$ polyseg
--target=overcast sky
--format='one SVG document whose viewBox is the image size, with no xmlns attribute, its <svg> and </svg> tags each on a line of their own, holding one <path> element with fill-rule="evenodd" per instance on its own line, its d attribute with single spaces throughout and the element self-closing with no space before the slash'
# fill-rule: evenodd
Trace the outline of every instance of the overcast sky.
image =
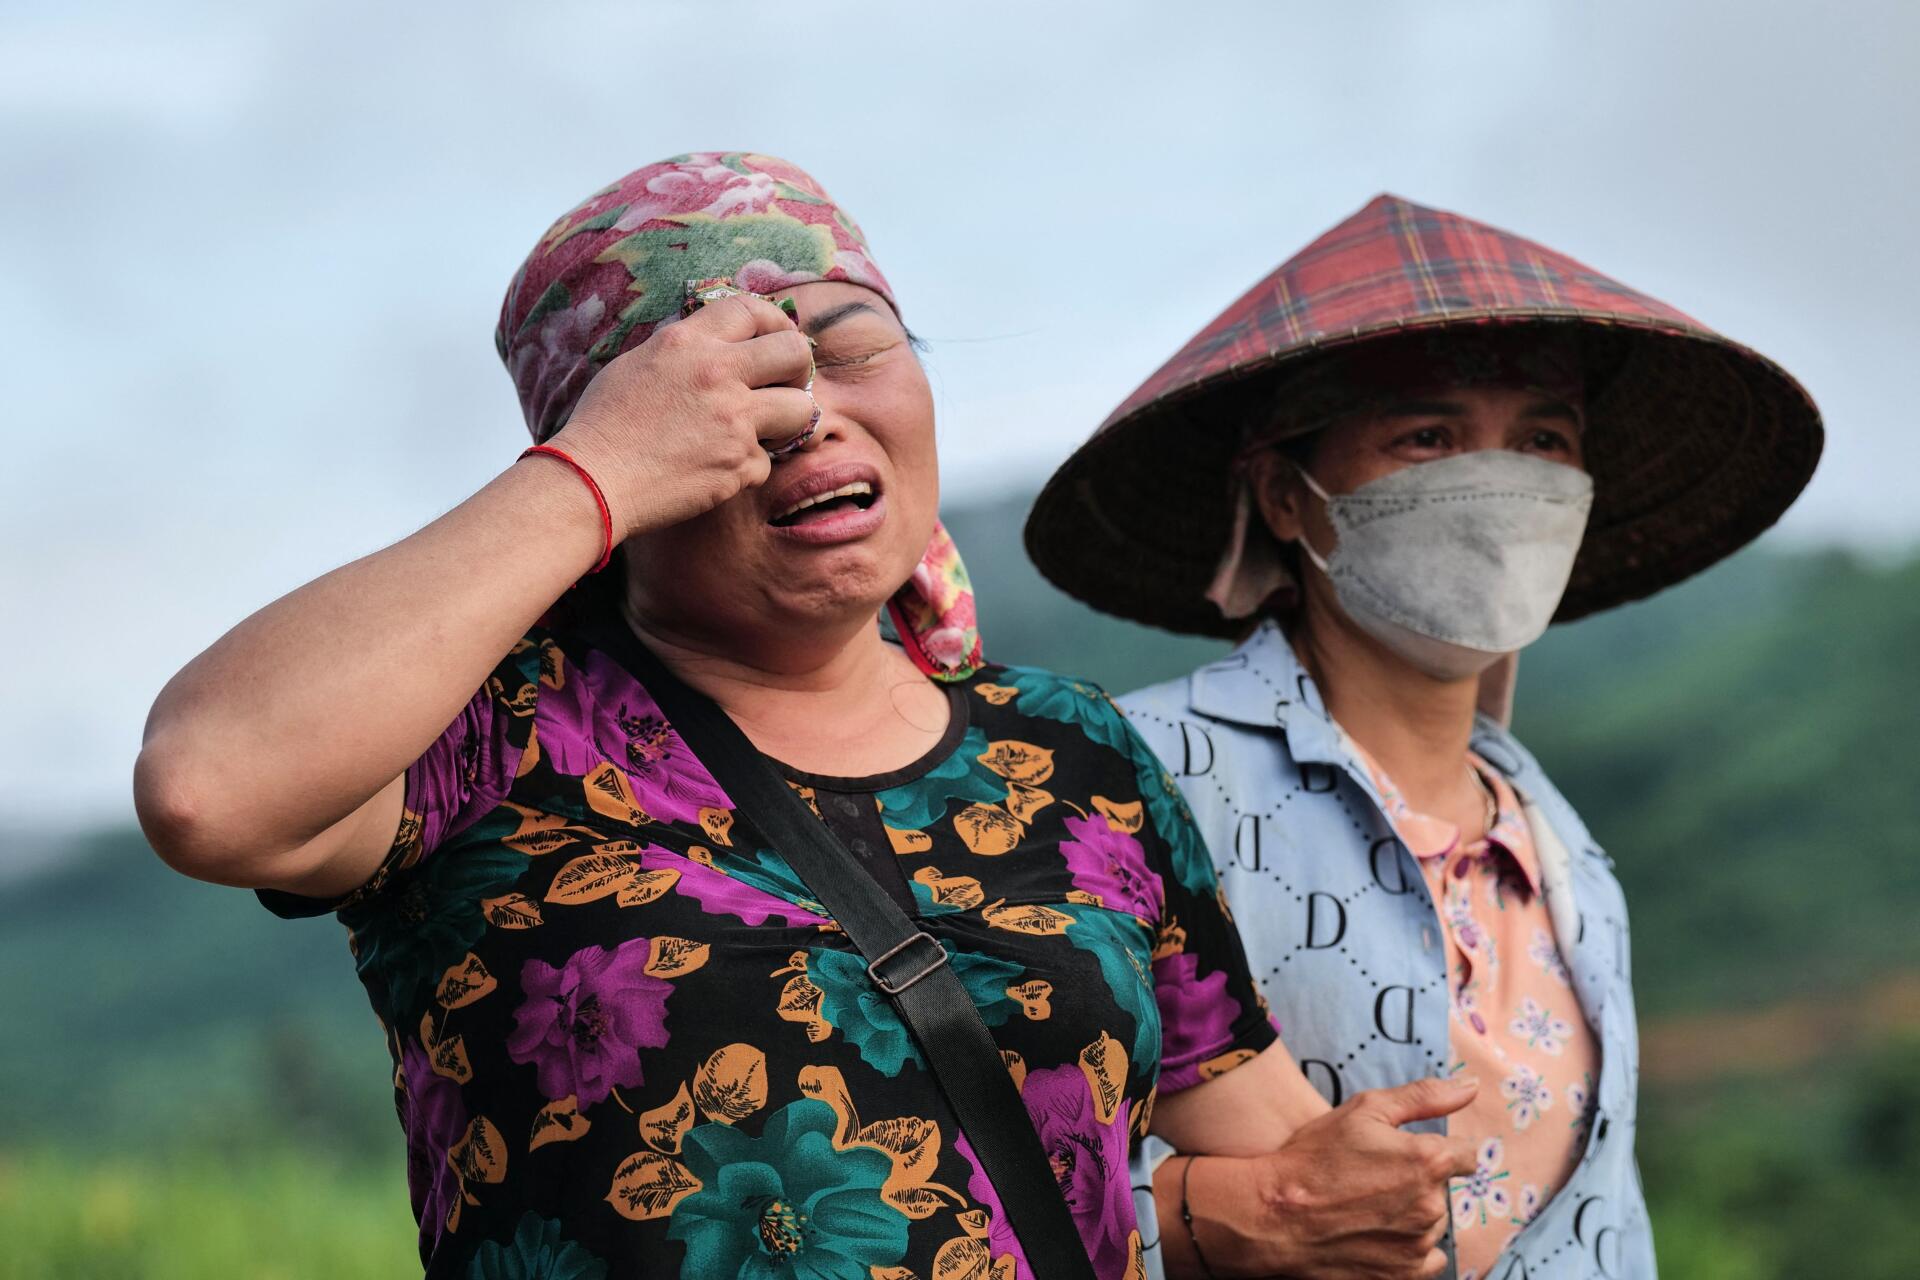
<svg viewBox="0 0 1920 1280">
<path fill-rule="evenodd" d="M 0 738 L 0 833 L 122 818 L 144 710 L 168 674 L 259 603 L 431 520 L 512 459 L 524 434 L 490 334 L 507 277 L 555 215 L 626 170 L 682 150 L 736 148 L 778 153 L 809 168 L 862 223 L 915 328 L 931 341 L 949 499 L 1033 486 L 1135 385 L 1211 315 L 1298 247 L 1382 190 L 1481 217 L 1570 253 L 1774 356 L 1808 385 L 1827 413 L 1830 446 L 1811 489 L 1774 538 L 1898 547 L 1920 538 L 1911 366 L 1920 327 L 1918 6 L 1884 3 L 1098 3 L 460 3 L 49 4 L 12 0 L 0 15 L 0 595 L 10 686 Z"/>
</svg>

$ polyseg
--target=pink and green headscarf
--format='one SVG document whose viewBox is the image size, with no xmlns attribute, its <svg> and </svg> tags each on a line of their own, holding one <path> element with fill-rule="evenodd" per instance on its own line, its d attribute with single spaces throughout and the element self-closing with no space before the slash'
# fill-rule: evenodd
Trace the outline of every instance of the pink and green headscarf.
<svg viewBox="0 0 1920 1280">
<path fill-rule="evenodd" d="M 786 161 L 753 153 L 700 151 L 648 165 L 608 185 L 553 223 L 508 285 L 495 342 L 514 382 L 529 429 L 537 441 L 560 430 L 598 368 L 639 344 L 678 314 L 688 282 L 725 277 L 741 288 L 763 294 L 814 281 L 843 281 L 869 288 L 899 312 L 891 287 L 869 255 L 865 236 L 811 176 Z M 943 526 L 938 526 L 915 573 L 889 604 L 900 638 L 918 666 L 936 679 L 964 679 L 982 663 L 973 595 L 961 557 Z"/>
</svg>

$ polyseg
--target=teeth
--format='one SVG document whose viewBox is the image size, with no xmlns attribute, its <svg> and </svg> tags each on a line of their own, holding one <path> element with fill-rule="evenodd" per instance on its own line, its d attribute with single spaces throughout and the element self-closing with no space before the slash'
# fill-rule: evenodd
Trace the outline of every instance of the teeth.
<svg viewBox="0 0 1920 1280">
<path fill-rule="evenodd" d="M 872 486 L 868 482 L 856 481 L 831 491 L 807 498 L 776 514 L 775 519 L 784 519 L 811 507 L 837 498 L 873 494 Z"/>
</svg>

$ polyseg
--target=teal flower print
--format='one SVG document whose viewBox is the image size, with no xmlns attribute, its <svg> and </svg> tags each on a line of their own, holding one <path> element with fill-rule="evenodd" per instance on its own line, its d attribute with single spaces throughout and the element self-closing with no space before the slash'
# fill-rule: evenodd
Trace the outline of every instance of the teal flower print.
<svg viewBox="0 0 1920 1280">
<path fill-rule="evenodd" d="M 338 917 L 351 933 L 357 969 L 370 986 L 385 988 L 390 1025 L 414 1025 L 443 971 L 460 960 L 487 929 L 481 900 L 502 894 L 524 873 L 530 858 L 510 849 L 484 844 L 471 847 L 445 847 L 366 902 L 341 910 Z"/>
<path fill-rule="evenodd" d="M 1085 907 L 1075 909 L 1075 922 L 1067 926 L 1064 934 L 1074 946 L 1094 956 L 1115 1003 L 1133 1021 L 1131 1041 L 1116 1032 L 1115 1038 L 1127 1043 L 1130 1068 L 1152 1074 L 1157 1071 L 1161 1049 L 1161 1021 L 1150 969 L 1152 940 L 1147 928 L 1132 916 L 1109 910 Z"/>
<path fill-rule="evenodd" d="M 838 1122 L 834 1109 L 819 1100 L 802 1098 L 770 1116 L 759 1138 L 750 1138 L 735 1126 L 713 1122 L 694 1127 L 683 1140 L 683 1161 L 702 1186 L 677 1204 L 667 1234 L 687 1246 L 679 1275 L 700 1280 L 868 1280 L 872 1268 L 898 1265 L 907 1250 L 908 1219 L 879 1194 L 893 1163 L 883 1151 L 862 1145 L 836 1151 L 832 1138 Z"/>
<path fill-rule="evenodd" d="M 543 1220 L 530 1212 L 522 1216 L 512 1242 L 486 1241 L 480 1247 L 469 1265 L 468 1280 L 606 1280 L 607 1266 L 579 1244 L 561 1239 L 562 1224 L 556 1220 Z"/>
<path fill-rule="evenodd" d="M 924 830 L 945 816 L 951 800 L 991 804 L 1007 798 L 1007 782 L 977 759 L 989 750 L 985 733 L 977 727 L 970 728 L 953 754 L 923 776 L 901 786 L 878 792 L 884 824 L 896 830 Z"/>
<path fill-rule="evenodd" d="M 1168 845 L 1171 869 L 1175 878 L 1189 893 L 1211 897 L 1217 890 L 1217 878 L 1193 815 L 1174 779 L 1148 747 L 1126 726 L 1128 740 L 1125 747 L 1135 763 L 1137 783 L 1152 826 Z"/>
<path fill-rule="evenodd" d="M 897 1076 L 908 1062 L 924 1067 L 924 1061 L 891 1002 L 869 981 L 864 960 L 856 954 L 826 949 L 812 949 L 808 954 L 807 977 L 822 993 L 820 1014 L 856 1048 L 869 1066 L 889 1077 Z M 988 1026 L 1002 1025 L 1020 1005 L 1005 992 L 1025 972 L 1019 965 L 993 957 L 960 951 L 942 942 L 948 953 L 949 963 Z"/>
<path fill-rule="evenodd" d="M 1011 667 L 1006 669 L 1003 681 L 1020 691 L 1016 706 L 1019 712 L 1078 726 L 1095 742 L 1123 752 L 1129 751 L 1130 731 L 1121 712 L 1097 685 L 1067 678 L 1033 668 Z"/>
</svg>

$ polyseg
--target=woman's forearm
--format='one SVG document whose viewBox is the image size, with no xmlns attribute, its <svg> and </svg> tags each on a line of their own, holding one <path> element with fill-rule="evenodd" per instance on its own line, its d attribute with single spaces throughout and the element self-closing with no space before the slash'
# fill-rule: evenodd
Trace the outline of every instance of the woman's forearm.
<svg viewBox="0 0 1920 1280">
<path fill-rule="evenodd" d="M 458 507 L 409 537 L 311 582 L 250 616 L 187 665 L 162 691 L 150 715 L 135 778 L 136 806 L 156 849 L 182 870 L 235 883 L 274 883 L 282 860 L 349 816 L 390 784 L 445 730 L 520 634 L 599 558 L 604 539 L 598 509 L 581 480 L 552 459 L 519 461 Z"/>
</svg>

